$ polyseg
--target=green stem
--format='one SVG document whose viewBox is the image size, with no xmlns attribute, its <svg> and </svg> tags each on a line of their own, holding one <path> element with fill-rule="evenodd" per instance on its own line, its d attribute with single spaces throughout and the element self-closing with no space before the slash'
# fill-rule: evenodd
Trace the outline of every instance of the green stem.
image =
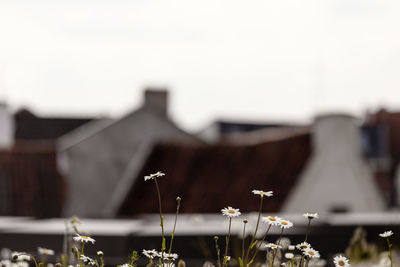
<svg viewBox="0 0 400 267">
<path fill-rule="evenodd" d="M 83 266 L 82 261 L 80 256 L 85 254 L 84 253 L 85 242 L 82 242 L 81 251 L 82 252 L 77 251 L 78 259 L 79 257 L 80 267 L 81 267 Z"/>
<path fill-rule="evenodd" d="M 242 239 L 242 260 L 243 262 L 244 254 L 244 248 L 245 238 L 245 234 L 246 224 L 248 223 L 244 222 L 243 230 Z"/>
<path fill-rule="evenodd" d="M 31 257 L 34 261 L 36 267 L 38 267 L 37 260 L 36 262 L 36 257 L 35 256 L 31 256 Z"/>
<path fill-rule="evenodd" d="M 309 220 L 308 223 L 306 234 L 304 243 L 305 241 L 306 243 L 308 239 L 309 231 L 310 227 L 311 219 L 307 219 Z"/>
<path fill-rule="evenodd" d="M 170 242 L 169 249 L 168 253 L 171 254 L 173 241 L 175 233 L 176 226 L 178 214 L 179 214 L 180 202 L 180 197 L 179 200 L 177 198 L 177 203 L 178 201 L 175 217 L 174 224 Z M 168 263 L 169 266 L 170 264 L 171 260 L 169 260 Z"/>
<path fill-rule="evenodd" d="M 217 254 L 218 262 L 217 262 L 219 267 L 221 267 L 220 252 L 220 250 L 218 244 L 218 237 L 216 236 L 214 237 L 215 243 Z"/>
<path fill-rule="evenodd" d="M 271 264 L 271 266 L 273 266 L 275 258 L 276 258 L 277 252 L 279 248 L 278 246 L 274 252 L 273 257 Z M 283 232 L 284 228 L 282 228 L 280 234 L 279 238 L 276 245 L 279 246 L 280 242 Z"/>
<path fill-rule="evenodd" d="M 162 205 L 160 192 L 158 184 L 156 177 L 154 177 L 154 179 L 157 191 L 159 206 L 160 219 L 160 223 L 162 234 L 162 241 L 161 252 L 162 267 L 164 267 L 164 257 L 165 245 L 164 228 L 162 212 Z"/>
<path fill-rule="evenodd" d="M 250 261 L 251 263 L 254 260 L 259 251 L 259 249 L 261 245 L 265 240 L 265 239 L 267 236 L 271 227 L 271 223 L 268 228 L 261 241 L 257 244 L 257 248 Z"/>
<path fill-rule="evenodd" d="M 390 266 L 392 267 L 392 251 L 391 253 L 392 244 L 390 242 L 389 237 L 386 238 L 387 240 L 389 254 L 388 256 L 390 260 L 390 264 L 391 264 Z"/>
<path fill-rule="evenodd" d="M 250 250 L 254 241 L 258 230 L 259 224 L 260 219 L 261 215 L 263 201 L 263 197 L 261 194 L 260 204 L 259 208 L 258 217 L 254 234 L 253 235 L 249 246 L 246 252 L 246 256 L 244 260 L 244 264 L 246 265 Z"/>
<path fill-rule="evenodd" d="M 229 218 L 229 223 L 228 234 L 226 238 L 226 243 L 225 254 L 223 260 L 223 265 L 221 266 L 225 266 L 226 264 L 226 258 L 228 254 L 229 245 L 230 233 L 231 229 L 231 225 L 232 217 Z"/>
</svg>

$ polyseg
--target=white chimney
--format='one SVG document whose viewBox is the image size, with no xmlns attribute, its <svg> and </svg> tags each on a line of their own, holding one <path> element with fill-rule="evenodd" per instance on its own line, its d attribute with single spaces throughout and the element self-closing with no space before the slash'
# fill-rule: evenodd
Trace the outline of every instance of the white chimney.
<svg viewBox="0 0 400 267">
<path fill-rule="evenodd" d="M 5 103 L 0 103 L 0 149 L 8 149 L 12 147 L 14 143 L 14 132 L 15 128 L 13 115 L 10 113 Z"/>
<path fill-rule="evenodd" d="M 324 213 L 333 212 L 352 212 L 381 211 L 385 209 L 384 200 L 376 184 L 371 171 L 368 167 L 362 156 L 361 147 L 361 135 L 357 120 L 352 116 L 340 114 L 320 116 L 316 118 L 313 129 L 313 153 L 308 164 L 305 168 L 293 190 L 288 197 L 283 209 L 284 212 L 303 212 L 307 211 Z"/>
</svg>

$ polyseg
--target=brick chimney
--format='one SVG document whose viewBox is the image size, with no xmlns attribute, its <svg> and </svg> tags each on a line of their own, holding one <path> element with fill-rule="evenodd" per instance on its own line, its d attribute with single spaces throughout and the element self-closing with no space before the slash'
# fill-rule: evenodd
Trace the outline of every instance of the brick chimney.
<svg viewBox="0 0 400 267">
<path fill-rule="evenodd" d="M 143 107 L 159 115 L 167 117 L 168 115 L 168 90 L 165 88 L 146 88 L 144 94 L 144 102 Z"/>
</svg>

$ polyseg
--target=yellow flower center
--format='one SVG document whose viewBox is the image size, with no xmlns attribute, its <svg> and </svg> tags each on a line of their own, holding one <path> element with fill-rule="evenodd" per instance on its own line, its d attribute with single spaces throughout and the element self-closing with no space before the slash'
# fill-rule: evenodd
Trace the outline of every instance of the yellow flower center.
<svg viewBox="0 0 400 267">
<path fill-rule="evenodd" d="M 272 247 L 277 247 L 277 245 L 273 244 L 269 245 Z"/>
<path fill-rule="evenodd" d="M 229 208 L 228 213 L 233 214 L 235 214 L 235 210 L 231 209 L 230 210 Z"/>
<path fill-rule="evenodd" d="M 271 216 L 267 218 L 271 221 L 276 221 L 276 218 Z"/>
<path fill-rule="evenodd" d="M 283 225 L 287 225 L 289 224 L 285 221 L 282 221 L 281 224 Z"/>
<path fill-rule="evenodd" d="M 82 234 L 81 238 L 85 239 L 89 239 L 89 237 L 87 236 L 83 236 Z"/>
<path fill-rule="evenodd" d="M 340 266 L 345 266 L 345 262 L 343 260 L 339 260 L 338 263 Z"/>
<path fill-rule="evenodd" d="M 312 251 L 308 251 L 308 255 L 309 253 L 312 257 L 313 256 L 316 254 Z"/>
</svg>

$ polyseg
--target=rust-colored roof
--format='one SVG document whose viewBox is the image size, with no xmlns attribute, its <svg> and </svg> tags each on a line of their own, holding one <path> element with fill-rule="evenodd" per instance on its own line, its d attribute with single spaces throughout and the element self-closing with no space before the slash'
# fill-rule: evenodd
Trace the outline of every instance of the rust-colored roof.
<svg viewBox="0 0 400 267">
<path fill-rule="evenodd" d="M 125 216 L 158 212 L 158 205 L 155 185 L 153 181 L 144 181 L 143 176 L 161 170 L 167 175 L 158 179 L 163 202 L 163 212 L 172 213 L 176 210 L 176 196 L 183 198 L 181 210 L 184 213 L 214 213 L 229 205 L 247 212 L 258 210 L 259 199 L 250 192 L 255 189 L 274 191 L 274 197 L 266 200 L 263 211 L 278 212 L 297 180 L 311 153 L 310 134 L 307 133 L 272 141 L 251 145 L 200 145 L 162 144 L 156 145 L 125 200 L 119 210 L 118 215 Z"/>
<path fill-rule="evenodd" d="M 64 194 L 64 182 L 56 168 L 56 156 L 54 148 L 54 144 L 43 142 L 17 142 L 12 149 L 0 151 L 0 176 L 1 180 L 0 197 L 0 215 L 15 216 L 54 217 L 60 216 Z"/>
</svg>

